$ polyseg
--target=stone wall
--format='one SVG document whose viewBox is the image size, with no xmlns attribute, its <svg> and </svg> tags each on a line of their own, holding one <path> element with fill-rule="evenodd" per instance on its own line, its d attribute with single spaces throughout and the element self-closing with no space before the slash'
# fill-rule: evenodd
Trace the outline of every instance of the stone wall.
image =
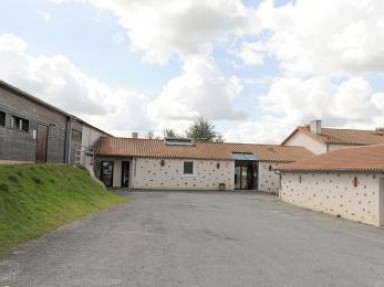
<svg viewBox="0 0 384 287">
<path fill-rule="evenodd" d="M 280 165 L 284 164 L 285 163 L 273 162 L 259 162 L 258 175 L 258 190 L 265 192 L 277 194 L 279 193 L 280 183 L 280 176 L 273 170 L 276 168 Z"/>
<path fill-rule="evenodd" d="M 133 165 L 131 169 L 132 174 L 132 183 L 131 187 L 134 189 L 147 189 L 184 190 L 219 190 L 219 184 L 224 182 L 226 191 L 234 189 L 234 161 L 197 160 L 169 159 L 158 159 L 138 158 L 133 161 Z M 194 165 L 194 170 L 193 174 L 184 174 L 184 161 L 192 161 Z"/>
<path fill-rule="evenodd" d="M 331 214 L 352 220 L 374 225 L 380 225 L 380 210 L 379 205 L 380 193 L 379 183 L 384 173 L 369 173 L 323 172 L 282 172 L 282 177 L 280 195 L 281 200 L 290 203 L 313 210 Z M 384 191 L 381 189 L 381 197 L 384 196 Z M 381 207 L 381 214 L 383 212 Z"/>
</svg>

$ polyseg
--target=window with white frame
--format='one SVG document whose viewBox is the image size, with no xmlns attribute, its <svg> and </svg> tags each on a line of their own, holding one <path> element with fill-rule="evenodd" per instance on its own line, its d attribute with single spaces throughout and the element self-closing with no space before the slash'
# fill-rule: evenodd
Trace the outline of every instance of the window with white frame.
<svg viewBox="0 0 384 287">
<path fill-rule="evenodd" d="M 29 121 L 23 118 L 18 117 L 16 116 L 12 116 L 11 127 L 13 129 L 21 130 L 27 132 L 29 131 Z"/>
<path fill-rule="evenodd" d="M 185 161 L 184 164 L 184 174 L 189 175 L 193 174 L 193 167 L 194 163 L 191 161 Z"/>
</svg>

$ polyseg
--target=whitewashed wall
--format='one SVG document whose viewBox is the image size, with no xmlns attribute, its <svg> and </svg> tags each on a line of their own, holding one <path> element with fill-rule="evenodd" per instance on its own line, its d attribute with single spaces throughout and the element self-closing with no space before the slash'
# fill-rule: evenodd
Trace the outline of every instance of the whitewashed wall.
<svg viewBox="0 0 384 287">
<path fill-rule="evenodd" d="M 276 168 L 283 163 L 273 162 L 259 162 L 259 166 L 258 170 L 259 174 L 258 179 L 258 190 L 265 192 L 277 194 L 279 193 L 280 182 L 280 178 L 279 174 L 275 173 L 274 169 Z M 270 166 L 271 168 L 273 170 L 270 170 Z"/>
<path fill-rule="evenodd" d="M 326 145 L 319 142 L 304 134 L 300 132 L 298 132 L 290 139 L 283 145 L 288 146 L 300 146 L 304 147 L 309 150 L 315 154 L 322 154 L 327 152 L 327 147 Z"/>
<path fill-rule="evenodd" d="M 154 159 L 138 158 L 133 161 L 133 166 L 131 167 L 132 179 L 132 183 L 131 188 L 136 189 L 157 189 L 180 190 L 219 190 L 219 183 L 225 183 L 227 191 L 234 189 L 234 161 L 187 160 L 177 159 L 164 159 L 164 166 L 161 166 L 161 159 Z M 183 173 L 184 161 L 194 161 L 194 175 L 186 175 Z M 219 168 L 217 168 L 217 164 L 219 164 Z"/>
<path fill-rule="evenodd" d="M 383 201 L 384 191 L 381 191 L 381 216 L 379 210 L 379 194 L 380 190 L 379 186 L 380 178 L 384 174 L 362 173 L 357 173 L 317 172 L 282 172 L 282 177 L 280 195 L 281 200 L 290 203 L 313 210 L 343 217 L 354 221 L 358 221 L 374 225 L 380 225 L 380 216 L 383 217 L 384 207 Z M 354 187 L 354 178 L 356 175 L 358 182 L 357 187 Z"/>
<path fill-rule="evenodd" d="M 94 173 L 94 159 L 92 156 L 88 155 L 88 148 L 93 148 L 96 142 L 100 137 L 105 136 L 105 134 L 98 130 L 86 124 L 83 124 L 82 131 L 81 153 L 80 164 L 86 167 L 89 171 L 92 176 Z"/>
</svg>

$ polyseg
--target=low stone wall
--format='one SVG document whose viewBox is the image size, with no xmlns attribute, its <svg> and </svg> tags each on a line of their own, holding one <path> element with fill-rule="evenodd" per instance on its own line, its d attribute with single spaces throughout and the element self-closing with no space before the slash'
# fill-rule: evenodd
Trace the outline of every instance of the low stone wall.
<svg viewBox="0 0 384 287">
<path fill-rule="evenodd" d="M 378 226 L 380 224 L 379 189 L 379 179 L 384 175 L 379 173 L 319 172 L 282 172 L 282 177 L 280 193 L 280 197 L 282 201 L 317 211 L 319 211 L 348 219 Z"/>
</svg>

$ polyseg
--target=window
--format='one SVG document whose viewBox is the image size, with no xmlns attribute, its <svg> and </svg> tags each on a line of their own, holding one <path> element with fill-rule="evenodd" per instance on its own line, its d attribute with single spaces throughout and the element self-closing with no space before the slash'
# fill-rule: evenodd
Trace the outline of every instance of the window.
<svg viewBox="0 0 384 287">
<path fill-rule="evenodd" d="M 11 128 L 24 131 L 27 132 L 29 131 L 29 121 L 25 119 L 19 117 L 13 116 L 12 117 Z"/>
<path fill-rule="evenodd" d="M 80 145 L 82 137 L 82 132 L 78 131 L 73 129 L 72 132 L 72 142 L 79 143 Z"/>
<path fill-rule="evenodd" d="M 5 126 L 6 122 L 6 114 L 4 112 L 0 111 L 0 126 Z"/>
<path fill-rule="evenodd" d="M 184 162 L 184 174 L 193 174 L 193 162 L 189 161 L 185 161 L 187 162 Z"/>
</svg>

